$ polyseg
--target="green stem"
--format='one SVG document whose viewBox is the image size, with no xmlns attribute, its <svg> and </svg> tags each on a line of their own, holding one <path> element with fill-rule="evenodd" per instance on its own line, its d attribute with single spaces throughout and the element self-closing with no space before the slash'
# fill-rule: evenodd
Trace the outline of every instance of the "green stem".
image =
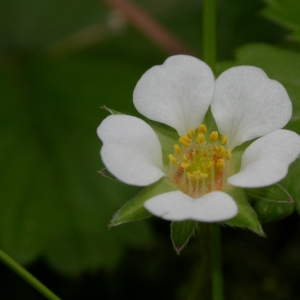
<svg viewBox="0 0 300 300">
<path fill-rule="evenodd" d="M 216 0 L 203 0 L 203 59 L 211 68 L 215 75 L 216 67 Z M 218 224 L 210 224 L 211 248 L 211 269 L 212 291 L 212 300 L 224 300 L 223 291 L 222 259 L 221 243 L 220 234 L 220 229 Z"/>
<path fill-rule="evenodd" d="M 204 0 L 203 3 L 203 59 L 211 68 L 215 75 L 216 48 L 216 0 Z"/>
<path fill-rule="evenodd" d="M 223 290 L 223 285 L 222 262 L 222 258 L 221 239 L 220 228 L 218 224 L 211 224 L 210 227 L 211 249 L 211 267 L 212 289 L 212 299 L 215 300 L 222 300 L 224 299 Z"/>
<path fill-rule="evenodd" d="M 4 252 L 0 249 L 0 260 L 19 275 L 20 276 L 30 284 L 38 291 L 43 295 L 49 300 L 60 300 L 60 298 L 59 298 L 45 286 L 32 275 L 27 271 L 20 265 Z"/>
</svg>

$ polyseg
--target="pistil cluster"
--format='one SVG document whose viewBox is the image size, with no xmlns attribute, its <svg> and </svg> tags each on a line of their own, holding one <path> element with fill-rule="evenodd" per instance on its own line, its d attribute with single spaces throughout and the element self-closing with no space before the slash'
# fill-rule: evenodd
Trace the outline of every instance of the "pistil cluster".
<svg viewBox="0 0 300 300">
<path fill-rule="evenodd" d="M 174 154 L 169 154 L 170 164 L 168 175 L 169 179 L 181 188 L 183 192 L 195 198 L 205 195 L 207 193 L 218 190 L 223 190 L 226 186 L 227 178 L 230 172 L 230 165 L 231 151 L 226 149 L 227 137 L 223 135 L 219 139 L 219 134 L 217 131 L 213 131 L 208 136 L 206 126 L 201 123 L 196 132 L 193 128 L 188 131 L 186 136 L 181 136 L 179 139 L 180 144 L 174 144 Z"/>
</svg>

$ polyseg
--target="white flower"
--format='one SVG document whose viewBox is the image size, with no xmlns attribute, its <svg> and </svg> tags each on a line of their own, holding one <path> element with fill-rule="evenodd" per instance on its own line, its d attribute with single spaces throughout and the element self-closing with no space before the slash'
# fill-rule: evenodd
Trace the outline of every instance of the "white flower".
<svg viewBox="0 0 300 300">
<path fill-rule="evenodd" d="M 235 216 L 239 212 L 236 203 L 226 192 L 234 187 L 253 188 L 269 186 L 283 179 L 287 174 L 289 165 L 294 161 L 300 152 L 300 137 L 294 132 L 280 129 L 290 120 L 292 112 L 291 102 L 285 89 L 279 82 L 270 79 L 260 68 L 246 66 L 234 67 L 224 72 L 215 80 L 212 72 L 206 64 L 194 57 L 179 55 L 168 58 L 163 65 L 153 67 L 142 76 L 135 88 L 133 98 L 136 109 L 147 118 L 173 127 L 178 133 L 180 142 L 174 145 L 174 153 L 169 153 L 170 164 L 164 167 L 161 146 L 157 135 L 147 123 L 136 117 L 124 115 L 112 115 L 103 120 L 97 130 L 98 135 L 102 142 L 101 157 L 108 170 L 119 180 L 131 185 L 142 186 L 150 185 L 165 176 L 177 186 L 179 190 L 158 195 L 145 202 L 145 208 L 154 215 L 170 220 L 179 221 L 190 219 L 203 222 L 215 222 L 227 220 Z M 233 150 L 239 145 L 258 137 L 245 151 L 242 157 L 240 170 L 236 170 Z M 210 104 L 210 107 L 221 137 L 216 130 L 209 135 L 202 123 Z"/>
</svg>

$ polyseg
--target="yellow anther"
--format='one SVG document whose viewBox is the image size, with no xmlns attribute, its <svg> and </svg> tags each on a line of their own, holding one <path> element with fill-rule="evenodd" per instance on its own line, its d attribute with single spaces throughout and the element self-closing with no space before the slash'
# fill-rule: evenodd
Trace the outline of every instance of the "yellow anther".
<svg viewBox="0 0 300 300">
<path fill-rule="evenodd" d="M 207 130 L 207 127 L 203 124 L 202 124 L 198 126 L 198 133 L 202 133 L 205 134 Z"/>
<path fill-rule="evenodd" d="M 199 143 L 197 144 L 202 143 L 205 141 L 205 135 L 203 133 L 199 133 L 197 139 L 196 138 L 196 143 Z"/>
<path fill-rule="evenodd" d="M 208 174 L 206 173 L 202 173 L 202 172 L 198 170 L 199 171 L 194 171 L 193 173 L 195 177 L 195 178 L 200 179 L 207 178 L 208 176 Z"/>
<path fill-rule="evenodd" d="M 231 157 L 231 151 L 230 150 L 226 150 L 225 152 L 225 156 L 226 160 L 229 160 Z"/>
<path fill-rule="evenodd" d="M 224 146 L 220 146 L 218 150 L 219 157 L 220 156 L 224 156 L 223 155 L 225 151 L 225 147 Z"/>
<path fill-rule="evenodd" d="M 218 159 L 216 163 L 216 168 L 218 169 L 222 169 L 223 168 L 225 164 L 224 159 Z"/>
<path fill-rule="evenodd" d="M 208 176 L 208 174 L 206 173 L 202 173 L 202 178 L 207 178 Z"/>
<path fill-rule="evenodd" d="M 185 154 L 183 154 L 183 160 L 184 162 L 188 162 L 189 160 L 188 156 Z"/>
<path fill-rule="evenodd" d="M 181 136 L 180 139 L 182 139 L 189 143 L 191 142 L 191 139 L 187 136 Z"/>
<path fill-rule="evenodd" d="M 187 134 L 190 139 L 192 139 L 195 135 L 195 130 L 194 129 L 190 129 Z"/>
<path fill-rule="evenodd" d="M 227 142 L 227 136 L 223 135 L 222 135 L 220 139 L 221 139 L 221 142 L 224 146 Z"/>
<path fill-rule="evenodd" d="M 179 155 L 181 152 L 181 147 L 177 144 L 175 144 L 174 147 L 174 151 Z"/>
<path fill-rule="evenodd" d="M 212 168 L 214 165 L 214 161 L 209 161 L 209 162 L 206 167 L 208 169 Z"/>
<path fill-rule="evenodd" d="M 169 154 L 169 158 L 170 160 L 173 164 L 177 164 L 177 160 L 175 156 L 173 154 Z"/>
<path fill-rule="evenodd" d="M 187 177 L 192 180 L 195 180 L 196 179 L 195 174 L 188 172 L 187 173 Z"/>
<path fill-rule="evenodd" d="M 214 145 L 213 148 L 214 151 L 217 152 L 219 151 L 219 147 L 216 145 Z"/>
<path fill-rule="evenodd" d="M 217 131 L 213 131 L 210 135 L 209 137 L 211 141 L 216 142 L 218 139 L 218 132 Z"/>
<path fill-rule="evenodd" d="M 190 164 L 186 162 L 182 162 L 181 165 L 182 168 L 186 169 L 190 167 Z"/>
<path fill-rule="evenodd" d="M 201 177 L 201 173 L 202 175 L 201 171 L 197 170 L 198 171 L 194 171 L 193 173 L 196 178 L 196 179 L 200 179 Z"/>
<path fill-rule="evenodd" d="M 185 141 L 187 140 L 183 138 L 185 137 L 180 137 L 179 142 L 184 145 L 184 146 L 188 148 L 190 144 L 190 141 Z"/>
</svg>

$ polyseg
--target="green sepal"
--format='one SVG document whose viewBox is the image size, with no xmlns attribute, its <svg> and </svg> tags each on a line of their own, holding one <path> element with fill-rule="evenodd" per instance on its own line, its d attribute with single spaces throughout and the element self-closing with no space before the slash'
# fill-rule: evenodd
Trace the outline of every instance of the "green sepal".
<svg viewBox="0 0 300 300">
<path fill-rule="evenodd" d="M 159 139 L 162 148 L 163 160 L 164 165 L 167 166 L 169 165 L 169 160 L 168 155 L 174 153 L 174 146 L 175 144 L 179 144 L 179 136 L 177 132 L 172 128 L 164 124 L 158 122 L 147 120 L 147 123 L 150 125 L 157 135 Z"/>
<path fill-rule="evenodd" d="M 246 194 L 251 202 L 253 202 L 253 206 L 261 221 L 265 222 L 270 221 L 274 221 L 282 219 L 292 214 L 295 209 L 295 205 L 293 200 L 289 193 L 279 184 L 276 184 L 269 187 L 256 189 L 245 189 Z"/>
<path fill-rule="evenodd" d="M 98 171 L 99 174 L 106 178 L 114 180 L 120 182 L 117 178 L 113 175 L 105 168 L 101 169 L 103 170 Z"/>
<path fill-rule="evenodd" d="M 113 109 L 109 108 L 104 105 L 100 107 L 100 108 L 105 110 L 109 112 L 109 113 L 113 115 L 118 114 L 124 114 L 120 112 Z"/>
<path fill-rule="evenodd" d="M 187 244 L 190 238 L 193 236 L 198 225 L 198 222 L 191 220 L 186 220 L 188 221 L 176 222 L 172 222 L 171 225 L 171 237 L 173 246 L 177 254 L 179 255 L 181 251 Z"/>
<path fill-rule="evenodd" d="M 241 188 L 232 187 L 229 191 L 225 192 L 230 195 L 236 202 L 239 210 L 237 215 L 233 218 L 225 222 L 224 223 L 230 226 L 244 228 L 246 228 L 261 236 L 265 237 L 265 235 L 258 219 L 257 213 L 255 211 L 248 201 L 245 191 Z"/>
<path fill-rule="evenodd" d="M 165 193 L 177 190 L 179 189 L 167 179 L 164 177 L 152 185 L 145 188 L 135 197 L 130 200 L 119 210 L 115 214 L 109 225 L 111 227 L 119 225 L 123 223 L 134 221 L 139 221 L 150 217 L 151 215 L 144 207 L 144 203 L 149 199 L 155 196 Z"/>
<path fill-rule="evenodd" d="M 300 159 L 298 158 L 290 165 L 288 174 L 279 184 L 287 190 L 288 190 L 295 204 L 296 209 L 299 215 L 300 213 L 300 191 L 299 186 L 300 166 Z"/>
</svg>

